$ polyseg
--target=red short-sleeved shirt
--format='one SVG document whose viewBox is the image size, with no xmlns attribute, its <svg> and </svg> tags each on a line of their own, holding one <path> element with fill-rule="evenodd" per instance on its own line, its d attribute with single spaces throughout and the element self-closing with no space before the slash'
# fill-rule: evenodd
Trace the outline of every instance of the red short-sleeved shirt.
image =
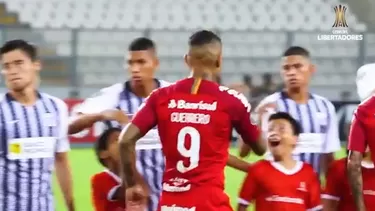
<svg viewBox="0 0 375 211">
<path fill-rule="evenodd" d="M 153 127 L 157 126 L 163 150 L 166 160 L 166 168 L 163 178 L 163 191 L 176 192 L 182 192 L 187 191 L 195 186 L 206 186 L 217 187 L 224 189 L 224 170 L 228 156 L 228 151 L 232 129 L 235 128 L 245 141 L 249 143 L 258 140 L 259 132 L 257 126 L 252 124 L 250 117 L 250 105 L 245 96 L 235 91 L 207 80 L 202 80 L 197 94 L 191 94 L 191 89 L 194 82 L 194 78 L 187 78 L 179 81 L 167 87 L 160 88 L 152 93 L 145 103 L 136 114 L 132 121 L 141 131 L 144 134 Z"/>
<path fill-rule="evenodd" d="M 371 153 L 373 162 L 375 159 L 375 96 L 372 96 L 360 104 L 357 109 L 353 115 L 352 123 L 351 125 L 348 143 L 348 149 L 354 151 L 365 152 L 367 146 L 369 146 Z"/>
<path fill-rule="evenodd" d="M 91 178 L 92 202 L 94 206 L 95 211 L 125 211 L 125 201 L 119 201 L 113 199 L 113 195 L 117 189 L 121 187 L 121 180 L 118 176 L 111 172 L 107 170 L 96 174 Z"/>
<path fill-rule="evenodd" d="M 346 158 L 343 158 L 332 163 L 328 171 L 325 190 L 322 196 L 324 199 L 331 200 L 339 201 L 337 210 L 344 211 L 356 211 L 355 205 L 350 189 L 346 172 Z M 374 210 L 375 208 L 375 169 L 373 164 L 366 164 L 362 163 L 362 168 L 364 195 L 365 204 L 368 210 Z M 373 207 L 374 209 L 369 209 Z"/>
<path fill-rule="evenodd" d="M 321 193 L 320 184 L 317 176 L 312 167 L 308 164 L 299 161 L 294 169 L 288 170 L 283 167 L 279 164 L 271 161 L 262 160 L 254 164 L 250 167 L 239 194 L 239 203 L 243 205 L 248 205 L 252 202 L 255 202 L 255 209 L 258 211 L 278 211 L 291 210 L 295 211 L 318 210 L 322 209 L 321 200 Z"/>
</svg>

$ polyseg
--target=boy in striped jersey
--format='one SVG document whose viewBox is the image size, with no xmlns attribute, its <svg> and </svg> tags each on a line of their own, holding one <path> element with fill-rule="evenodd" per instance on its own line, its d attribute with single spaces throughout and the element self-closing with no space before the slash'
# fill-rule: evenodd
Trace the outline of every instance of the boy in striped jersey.
<svg viewBox="0 0 375 211">
<path fill-rule="evenodd" d="M 2 71 L 7 88 L 7 94 L 0 96 L 0 211 L 55 211 L 53 200 L 52 185 L 52 171 L 55 166 L 57 178 L 64 196 L 68 211 L 74 211 L 72 188 L 72 177 L 68 160 L 68 153 L 70 149 L 68 137 L 68 110 L 66 105 L 62 100 L 44 93 L 38 92 L 37 87 L 41 65 L 37 53 L 37 49 L 32 45 L 22 40 L 13 40 L 5 43 L 0 50 L 1 55 Z"/>
<path fill-rule="evenodd" d="M 284 53 L 282 59 L 282 67 L 281 72 L 285 85 L 285 89 L 279 92 L 273 94 L 265 98 L 255 110 L 258 115 L 258 118 L 265 136 L 268 127 L 265 120 L 275 111 L 281 111 L 289 113 L 295 119 L 299 122 L 302 128 L 302 132 L 299 138 L 298 144 L 293 154 L 295 159 L 303 161 L 312 165 L 317 173 L 324 172 L 329 165 L 333 160 L 333 153 L 340 150 L 340 144 L 337 119 L 335 109 L 332 103 L 327 99 L 321 96 L 309 92 L 309 87 L 310 79 L 315 71 L 315 66 L 311 63 L 310 54 L 305 48 L 294 46 L 287 49 Z M 250 150 L 246 145 L 242 145 L 240 155 L 245 157 Z M 268 152 L 268 156 L 271 160 L 273 158 Z"/>
</svg>

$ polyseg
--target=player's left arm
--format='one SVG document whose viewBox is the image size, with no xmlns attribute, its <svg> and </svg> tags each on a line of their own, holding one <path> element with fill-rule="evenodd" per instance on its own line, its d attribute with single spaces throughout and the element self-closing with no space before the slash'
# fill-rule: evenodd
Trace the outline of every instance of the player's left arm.
<svg viewBox="0 0 375 211">
<path fill-rule="evenodd" d="M 358 211 L 362 211 L 365 210 L 365 207 L 363 195 L 363 185 L 361 165 L 362 159 L 367 145 L 365 131 L 363 123 L 361 121 L 360 116 L 361 114 L 358 108 L 353 115 L 352 123 L 350 129 L 348 143 L 348 147 L 349 153 L 347 165 L 347 173 L 353 197 Z"/>
<path fill-rule="evenodd" d="M 345 173 L 339 164 L 340 160 L 332 163 L 328 170 L 326 178 L 326 184 L 322 195 L 324 211 L 337 211 L 338 205 L 339 200 L 340 202 L 340 197 L 344 190 L 342 188 L 344 183 L 343 182 L 343 177 L 345 177 Z"/>
<path fill-rule="evenodd" d="M 323 210 L 323 208 L 321 200 L 321 187 L 318 176 L 316 174 L 312 168 L 311 169 L 311 175 L 310 179 L 308 183 L 308 197 L 306 206 L 308 207 L 307 211 L 319 211 Z"/>
<path fill-rule="evenodd" d="M 334 105 L 329 101 L 327 99 L 326 104 L 328 108 L 327 118 L 328 122 L 326 135 L 325 138 L 323 145 L 323 152 L 321 157 L 320 158 L 321 168 L 321 172 L 325 175 L 330 165 L 334 160 L 334 153 L 340 150 L 341 149 L 339 135 L 338 128 L 338 124 L 336 112 Z"/>
<path fill-rule="evenodd" d="M 243 182 L 241 189 L 240 189 L 238 202 L 237 211 L 246 211 L 248 207 L 254 199 L 256 194 L 257 188 L 257 179 L 254 172 L 253 167 L 249 167 L 247 172 L 248 172 L 246 177 Z"/>
<path fill-rule="evenodd" d="M 70 150 L 70 146 L 68 136 L 68 108 L 66 104 L 62 101 L 56 103 L 59 110 L 59 119 L 58 123 L 59 131 L 59 137 L 57 138 L 55 158 L 55 166 L 56 176 L 65 200 L 66 205 L 69 211 L 74 211 L 73 188 L 72 175 L 68 155 L 68 151 Z"/>
<path fill-rule="evenodd" d="M 127 188 L 130 188 L 139 183 L 139 179 L 137 179 L 139 173 L 136 168 L 136 161 L 135 146 L 137 141 L 142 137 L 150 130 L 157 125 L 157 116 L 156 105 L 157 95 L 158 91 L 154 91 L 149 97 L 146 101 L 144 105 L 143 104 L 138 112 L 137 112 L 132 121 L 128 126 L 124 128 L 119 137 L 120 143 L 120 150 L 122 178 Z"/>
</svg>

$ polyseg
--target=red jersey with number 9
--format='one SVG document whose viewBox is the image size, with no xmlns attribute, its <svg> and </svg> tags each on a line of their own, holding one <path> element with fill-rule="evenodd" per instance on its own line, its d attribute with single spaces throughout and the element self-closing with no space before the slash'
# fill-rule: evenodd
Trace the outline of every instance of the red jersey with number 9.
<svg viewBox="0 0 375 211">
<path fill-rule="evenodd" d="M 257 126 L 251 123 L 250 114 L 251 107 L 245 96 L 235 91 L 207 80 L 202 80 L 196 94 L 191 94 L 191 89 L 194 82 L 194 78 L 188 78 L 179 81 L 167 87 L 158 89 L 152 93 L 135 116 L 132 123 L 138 127 L 143 134 L 152 128 L 157 125 L 166 161 L 166 167 L 163 178 L 163 191 L 168 192 L 185 192 L 197 187 L 216 187 L 224 190 L 224 170 L 228 157 L 228 151 L 232 130 L 234 127 L 246 142 L 250 142 L 257 141 L 259 134 Z"/>
</svg>

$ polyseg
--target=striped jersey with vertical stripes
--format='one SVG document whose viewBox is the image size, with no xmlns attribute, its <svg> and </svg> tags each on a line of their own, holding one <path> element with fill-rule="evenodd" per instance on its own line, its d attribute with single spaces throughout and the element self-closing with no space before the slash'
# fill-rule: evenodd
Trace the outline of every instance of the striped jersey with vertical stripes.
<svg viewBox="0 0 375 211">
<path fill-rule="evenodd" d="M 335 109 L 332 103 L 327 99 L 321 96 L 314 94 L 310 94 L 307 104 L 298 104 L 293 100 L 289 98 L 286 92 L 277 92 L 265 98 L 258 106 L 258 108 L 268 103 L 275 103 L 277 106 L 277 111 L 287 112 L 301 124 L 302 132 L 298 140 L 298 143 L 293 155 L 295 159 L 306 162 L 312 165 L 314 169 L 317 173 L 320 173 L 320 158 L 323 153 L 330 153 L 340 150 L 340 143 L 338 131 L 338 124 Z M 263 123 L 262 129 L 264 133 L 268 125 Z M 268 152 L 266 156 L 271 159 L 273 158 Z M 264 118 L 262 122 L 266 122 L 266 118 Z"/>
<path fill-rule="evenodd" d="M 148 210 L 151 211 L 157 210 L 157 207 L 161 191 L 162 177 L 165 165 L 164 162 L 164 156 L 161 149 L 160 140 L 156 128 L 145 135 L 142 139 L 137 142 L 137 159 L 136 163 L 138 171 L 142 174 L 149 185 L 151 190 L 151 199 L 149 202 Z M 85 100 L 76 112 L 83 113 L 97 113 L 109 109 L 119 109 L 123 111 L 131 118 L 136 113 L 143 102 L 144 102 L 145 98 L 136 96 L 133 92 L 129 81 L 122 84 L 116 84 L 101 90 L 100 94 Z M 110 121 L 105 122 L 106 127 L 121 127 L 118 122 Z M 159 87 L 164 87 L 170 85 L 168 82 L 155 79 L 156 83 Z"/>
<path fill-rule="evenodd" d="M 68 110 L 66 105 L 62 100 L 44 93 L 38 93 L 38 99 L 34 105 L 30 106 L 25 106 L 19 103 L 7 93 L 0 97 L 0 200 L 0 211 L 55 211 L 51 185 L 55 153 L 65 152 L 70 149 L 67 133 L 68 125 Z"/>
</svg>

